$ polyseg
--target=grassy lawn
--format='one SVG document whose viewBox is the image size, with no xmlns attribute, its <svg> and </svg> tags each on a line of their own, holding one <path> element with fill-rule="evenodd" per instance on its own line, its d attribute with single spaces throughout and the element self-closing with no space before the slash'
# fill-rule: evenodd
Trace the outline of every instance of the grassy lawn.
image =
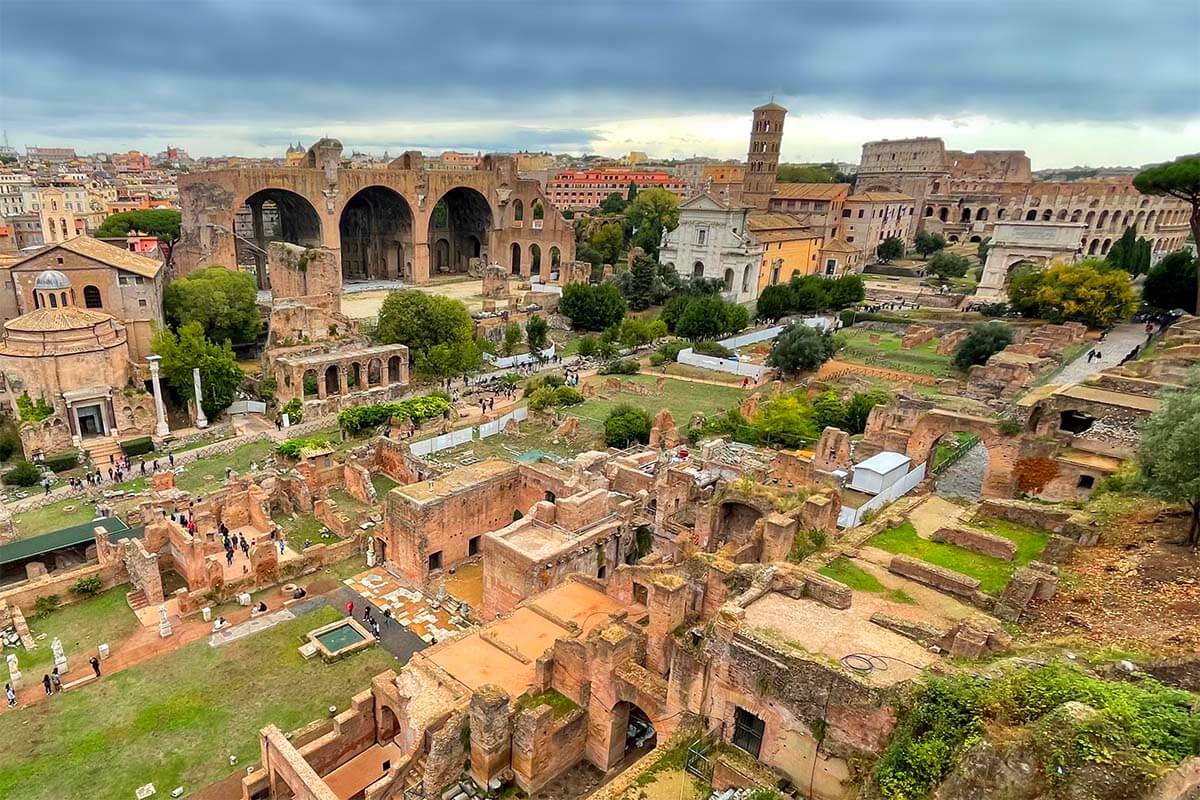
<svg viewBox="0 0 1200 800">
<path fill-rule="evenodd" d="M 26 672 L 26 683 L 40 681 L 41 673 L 49 671 L 53 661 L 51 643 L 56 636 L 60 639 L 69 662 L 74 668 L 93 654 L 100 643 L 107 642 L 113 645 L 137 631 L 140 625 L 124 596 L 131 588 L 127 583 L 105 591 L 92 598 L 61 607 L 43 619 L 34 619 L 30 613 L 27 621 L 33 635 L 45 634 L 45 638 L 39 641 L 37 649 L 29 653 L 17 652 L 21 669 Z"/>
<path fill-rule="evenodd" d="M 838 557 L 825 566 L 819 569 L 818 572 L 855 590 L 876 594 L 886 595 L 890 600 L 908 604 L 915 604 L 915 600 L 902 590 L 888 590 L 876 577 L 857 566 L 851 560 L 844 557 Z"/>
<path fill-rule="evenodd" d="M 527 421 L 521 424 L 521 433 L 514 435 L 502 433 L 483 439 L 479 439 L 432 454 L 434 459 L 445 463 L 459 464 L 462 458 L 469 456 L 482 460 L 496 458 L 507 461 L 519 461 L 521 456 L 532 451 L 550 454 L 569 459 L 584 451 L 605 446 L 587 426 L 581 426 L 579 433 L 569 437 L 555 436 L 552 428 L 537 426 Z M 568 409 L 568 413 L 583 406 Z"/>
<path fill-rule="evenodd" d="M 691 365 L 676 363 L 665 364 L 667 374 L 688 378 L 725 383 L 739 387 L 743 380 L 742 376 L 702 368 Z"/>
<path fill-rule="evenodd" d="M 739 388 L 700 384 L 666 378 L 662 396 L 633 394 L 626 392 L 610 392 L 602 387 L 607 376 L 597 376 L 586 380 L 597 386 L 597 391 L 602 394 L 612 394 L 607 398 L 590 398 L 582 404 L 565 409 L 567 414 L 579 417 L 583 423 L 600 430 L 608 413 L 619 404 L 627 403 L 645 410 L 652 415 L 664 407 L 670 410 L 678 427 L 682 430 L 696 412 L 710 414 L 738 405 L 747 393 Z M 630 381 L 654 391 L 658 375 L 636 375 L 632 376 L 621 376 L 622 382 Z"/>
<path fill-rule="evenodd" d="M 951 364 L 951 356 L 936 354 L 937 339 L 907 350 L 901 346 L 901 337 L 897 334 L 878 332 L 880 339 L 879 343 L 871 343 L 870 336 L 875 332 L 853 329 L 838 333 L 838 339 L 845 342 L 835 353 L 835 358 L 842 360 L 890 369 L 937 377 L 956 377 L 962 374 Z"/>
<path fill-rule="evenodd" d="M 218 488 L 223 484 L 227 466 L 240 474 L 248 471 L 252 463 L 256 462 L 261 465 L 274 449 L 274 443 L 270 441 L 255 441 L 242 446 L 229 453 L 198 460 L 184 465 L 184 472 L 177 477 L 177 487 L 195 493 L 201 493 Z"/>
<path fill-rule="evenodd" d="M 377 498 L 381 501 L 391 489 L 399 485 L 399 483 L 387 475 L 383 474 L 372 474 L 371 481 L 377 494 Z"/>
<path fill-rule="evenodd" d="M 0 740 L 5 741 L 4 758 L 0 763 L 0 797 L 45 800 L 76 798 L 127 800 L 138 786 L 153 781 L 163 797 L 180 784 L 191 793 L 259 759 L 258 729 L 273 722 L 286 732 L 325 714 L 329 705 L 346 708 L 352 695 L 369 687 L 372 676 L 396 664 L 391 655 L 376 647 L 328 666 L 318 658 L 307 662 L 296 652 L 303 632 L 342 617 L 338 611 L 324 606 L 310 614 L 218 649 L 201 640 L 149 663 L 108 676 L 100 682 L 53 699 L 47 703 L 0 716 Z M 237 755 L 238 767 L 230 767 L 228 755 Z"/>
<path fill-rule="evenodd" d="M 950 458 L 954 456 L 962 449 L 967 449 L 979 440 L 977 436 L 967 432 L 960 431 L 953 434 L 954 439 L 944 439 L 937 445 L 933 461 L 933 471 L 937 472 Z"/>
<path fill-rule="evenodd" d="M 325 526 L 311 514 L 298 514 L 292 519 L 283 514 L 277 513 L 272 515 L 273 521 L 280 525 L 286 539 L 297 551 L 303 547 L 303 542 L 307 540 L 314 544 L 321 543 L 331 544 L 341 540 L 332 530 L 327 538 L 322 538 L 321 531 Z"/>
<path fill-rule="evenodd" d="M 71 498 L 50 504 L 41 508 L 14 515 L 14 528 L 17 539 L 27 538 L 55 531 L 89 521 L 96 517 L 95 505 L 82 498 Z M 66 511 L 66 507 L 72 507 L 72 511 Z"/>
<path fill-rule="evenodd" d="M 1017 543 L 1017 556 L 1010 562 L 997 558 L 975 553 L 951 544 L 933 542 L 919 537 L 911 523 L 907 521 L 901 525 L 881 532 L 870 539 L 866 544 L 892 553 L 907 555 L 979 579 L 981 590 L 989 594 L 998 594 L 1004 587 L 1014 570 L 1039 556 L 1047 541 L 1046 535 L 1032 530 L 1021 530 L 1009 523 L 1000 523 L 988 528 L 989 532 L 1011 539 Z"/>
</svg>

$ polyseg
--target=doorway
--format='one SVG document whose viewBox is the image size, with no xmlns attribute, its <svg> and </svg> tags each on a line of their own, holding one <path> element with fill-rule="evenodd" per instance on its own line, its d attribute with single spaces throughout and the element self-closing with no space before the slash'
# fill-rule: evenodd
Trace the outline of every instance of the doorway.
<svg viewBox="0 0 1200 800">
<path fill-rule="evenodd" d="M 78 407 L 75 412 L 81 436 L 86 437 L 105 435 L 106 429 L 100 404 Z"/>
<path fill-rule="evenodd" d="M 732 740 L 732 744 L 746 752 L 757 759 L 760 754 L 762 741 L 765 731 L 765 721 L 741 707 L 737 707 L 735 712 L 734 729 Z"/>
</svg>

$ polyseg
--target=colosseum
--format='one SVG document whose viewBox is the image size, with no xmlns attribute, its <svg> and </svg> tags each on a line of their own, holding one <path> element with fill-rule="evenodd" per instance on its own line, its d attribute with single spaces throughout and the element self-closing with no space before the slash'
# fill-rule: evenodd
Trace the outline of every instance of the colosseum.
<svg viewBox="0 0 1200 800">
<path fill-rule="evenodd" d="M 343 280 L 400 280 L 420 284 L 439 274 L 466 273 L 474 258 L 483 264 L 496 262 L 525 277 L 556 271 L 559 263 L 575 259 L 574 229 L 546 199 L 537 181 L 518 178 L 514 158 L 489 154 L 475 170 L 427 170 L 420 152 L 407 152 L 383 169 L 349 169 L 342 166 L 342 144 L 334 139 L 322 139 L 311 147 L 298 167 L 213 170 L 179 177 L 182 218 L 181 237 L 175 251 L 175 273 L 180 276 L 200 267 L 255 262 L 262 286 L 268 285 L 266 255 L 268 242 L 276 240 L 304 246 L 323 246 L 340 252 Z M 234 221 L 247 208 L 252 223 L 247 230 Z"/>
<path fill-rule="evenodd" d="M 979 242 L 990 237 L 997 221 L 1046 221 L 1080 223 L 1087 225 L 1079 245 L 1079 255 L 1104 255 L 1128 227 L 1134 227 L 1138 235 L 1151 241 L 1155 258 L 1180 248 L 1188 235 L 1189 206 L 1175 198 L 1144 196 L 1133 187 L 1131 176 L 1067 182 L 1034 181 L 1028 156 L 1022 151 L 978 151 L 971 153 L 946 150 L 941 138 L 924 138 L 872 141 L 863 145 L 856 191 L 884 189 L 904 192 L 914 197 L 918 211 L 913 220 L 913 228 L 943 234 L 949 242 Z"/>
</svg>

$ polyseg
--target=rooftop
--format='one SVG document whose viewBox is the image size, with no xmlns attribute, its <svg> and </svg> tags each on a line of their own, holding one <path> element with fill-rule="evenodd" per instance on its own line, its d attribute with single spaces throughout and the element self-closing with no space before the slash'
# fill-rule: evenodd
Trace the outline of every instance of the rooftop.
<svg viewBox="0 0 1200 800">
<path fill-rule="evenodd" d="M 41 249 L 12 264 L 14 268 L 25 262 L 56 249 L 63 249 L 110 266 L 145 277 L 154 278 L 160 273 L 163 265 L 160 261 L 137 254 L 88 236 L 77 236 L 63 242 Z"/>
<path fill-rule="evenodd" d="M 868 191 L 851 195 L 847 198 L 847 202 L 911 202 L 915 199 L 908 195 L 898 192 L 886 191 Z"/>
<path fill-rule="evenodd" d="M 850 185 L 843 183 L 777 183 L 774 196 L 781 199 L 824 200 L 831 200 L 848 194 Z"/>
<path fill-rule="evenodd" d="M 394 491 L 416 502 L 426 502 L 447 497 L 485 481 L 518 469 L 517 465 L 504 460 L 491 458 L 469 466 L 460 467 L 433 479 L 398 487 Z"/>
</svg>

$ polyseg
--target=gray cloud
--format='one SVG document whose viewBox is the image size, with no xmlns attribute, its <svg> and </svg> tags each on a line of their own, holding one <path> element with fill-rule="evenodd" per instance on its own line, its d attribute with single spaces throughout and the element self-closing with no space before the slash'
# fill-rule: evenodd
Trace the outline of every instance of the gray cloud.
<svg viewBox="0 0 1200 800">
<path fill-rule="evenodd" d="M 1194 42 L 1200 7 L 1194 0 L 1159 0 L 1151 6 L 1119 0 L 830 0 L 571 3 L 560 0 L 401 2 L 194 0 L 143 3 L 132 0 L 6 0 L 0 4 L 0 106 L 4 125 L 21 143 L 87 141 L 120 145 L 131 141 L 203 139 L 214 152 L 221 136 L 274 149 L 294 131 L 395 121 L 424 123 L 511 120 L 511 133 L 427 137 L 427 147 L 587 147 L 590 127 L 615 120 L 694 113 L 743 113 L 770 94 L 797 113 L 831 111 L 868 117 L 980 115 L 1014 121 L 1179 122 L 1199 115 L 1200 61 Z M 347 147 L 379 149 L 407 144 L 367 135 L 364 142 L 346 137 Z"/>
</svg>

